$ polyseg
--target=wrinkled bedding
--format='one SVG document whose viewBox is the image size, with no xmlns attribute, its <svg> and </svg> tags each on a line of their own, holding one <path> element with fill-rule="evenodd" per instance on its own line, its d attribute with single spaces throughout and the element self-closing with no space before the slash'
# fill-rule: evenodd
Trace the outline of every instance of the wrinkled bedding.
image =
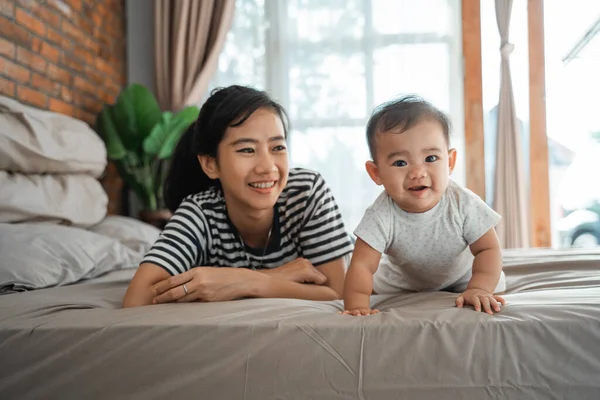
<svg viewBox="0 0 600 400">
<path fill-rule="evenodd" d="M 206 399 L 562 399 L 597 399 L 600 387 L 600 251 L 570 251 L 536 250 L 506 252 L 507 305 L 495 316 L 453 307 L 455 295 L 447 292 L 375 296 L 372 304 L 382 310 L 382 314 L 361 318 L 338 315 L 342 301 L 316 302 L 285 299 L 250 299 L 221 303 L 169 304 L 120 310 L 121 301 L 134 270 L 123 270 L 74 285 L 0 296 L 0 398 L 127 399 L 201 398 Z"/>
</svg>

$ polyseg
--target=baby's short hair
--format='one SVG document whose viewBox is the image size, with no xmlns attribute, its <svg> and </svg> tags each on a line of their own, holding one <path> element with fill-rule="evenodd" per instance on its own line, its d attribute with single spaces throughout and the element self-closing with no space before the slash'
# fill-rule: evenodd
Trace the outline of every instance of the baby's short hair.
<svg viewBox="0 0 600 400">
<path fill-rule="evenodd" d="M 415 95 L 407 95 L 386 102 L 374 108 L 367 124 L 366 133 L 369 149 L 372 159 L 375 160 L 377 138 L 376 137 L 378 133 L 382 133 L 394 129 L 398 129 L 399 134 L 411 128 L 424 120 L 428 120 L 438 122 L 442 128 L 446 142 L 450 147 L 450 134 L 451 122 L 447 115 L 427 101 L 420 97 Z"/>
</svg>

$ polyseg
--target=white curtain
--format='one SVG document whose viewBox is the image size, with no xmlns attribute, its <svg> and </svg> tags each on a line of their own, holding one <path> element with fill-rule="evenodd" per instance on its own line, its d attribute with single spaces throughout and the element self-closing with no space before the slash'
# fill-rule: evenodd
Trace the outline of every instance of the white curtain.
<svg viewBox="0 0 600 400">
<path fill-rule="evenodd" d="M 498 110 L 498 118 L 494 198 L 494 208 L 504 218 L 497 228 L 498 235 L 503 248 L 524 248 L 529 246 L 529 226 L 526 197 L 524 186 L 525 177 L 523 171 L 524 156 L 522 152 L 520 126 L 516 114 L 509 58 L 514 48 L 513 44 L 509 42 L 509 29 L 513 0 L 495 0 L 496 16 L 501 42 L 500 50 L 501 54 L 501 77 Z"/>
</svg>

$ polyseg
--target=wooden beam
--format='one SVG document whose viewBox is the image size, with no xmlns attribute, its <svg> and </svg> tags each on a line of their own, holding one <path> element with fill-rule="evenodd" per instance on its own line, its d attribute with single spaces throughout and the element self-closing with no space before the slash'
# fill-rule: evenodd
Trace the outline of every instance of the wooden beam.
<svg viewBox="0 0 600 400">
<path fill-rule="evenodd" d="M 550 195 L 549 184 L 548 143 L 546 128 L 545 83 L 544 25 L 543 0 L 528 0 L 528 34 L 529 56 L 529 75 L 530 141 L 530 183 L 531 247 L 551 247 Z"/>
<path fill-rule="evenodd" d="M 475 193 L 485 200 L 485 176 L 483 106 L 482 79 L 480 0 L 462 0 L 462 43 L 464 63 L 464 102 L 465 124 L 465 144 L 466 186 Z"/>
</svg>

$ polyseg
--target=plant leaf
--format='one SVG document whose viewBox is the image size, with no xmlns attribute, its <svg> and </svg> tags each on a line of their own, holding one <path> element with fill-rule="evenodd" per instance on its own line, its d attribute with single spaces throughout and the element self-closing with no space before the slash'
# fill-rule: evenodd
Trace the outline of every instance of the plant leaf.
<svg viewBox="0 0 600 400">
<path fill-rule="evenodd" d="M 144 151 L 151 156 L 157 156 L 161 159 L 166 159 L 170 157 L 176 144 L 183 133 L 197 118 L 199 110 L 196 106 L 189 106 L 178 113 L 174 115 L 168 112 L 163 113 L 163 117 L 160 123 L 155 126 L 151 133 L 144 141 Z"/>
<path fill-rule="evenodd" d="M 200 110 L 195 106 L 191 106 L 185 108 L 172 118 L 171 131 L 169 135 L 159 151 L 158 158 L 162 160 L 170 158 L 173 152 L 175 147 L 183 134 L 187 129 L 197 118 Z"/>
<path fill-rule="evenodd" d="M 112 119 L 111 106 L 105 106 L 102 111 L 98 114 L 96 122 L 96 130 L 100 135 L 104 141 L 107 148 L 107 155 L 110 160 L 122 160 L 126 155 L 126 150 L 123 144 Z"/>
<path fill-rule="evenodd" d="M 135 110 L 137 129 L 140 136 L 140 144 L 151 132 L 153 128 L 161 119 L 161 110 L 153 93 L 146 87 L 140 84 L 132 84 L 129 89 L 131 93 Z"/>
<path fill-rule="evenodd" d="M 114 120 L 124 145 L 128 150 L 137 151 L 141 151 L 141 147 L 144 140 L 151 132 L 152 128 L 160 121 L 161 113 L 155 97 L 147 88 L 139 84 L 131 84 L 122 90 L 117 99 L 116 104 L 112 107 Z"/>
</svg>

